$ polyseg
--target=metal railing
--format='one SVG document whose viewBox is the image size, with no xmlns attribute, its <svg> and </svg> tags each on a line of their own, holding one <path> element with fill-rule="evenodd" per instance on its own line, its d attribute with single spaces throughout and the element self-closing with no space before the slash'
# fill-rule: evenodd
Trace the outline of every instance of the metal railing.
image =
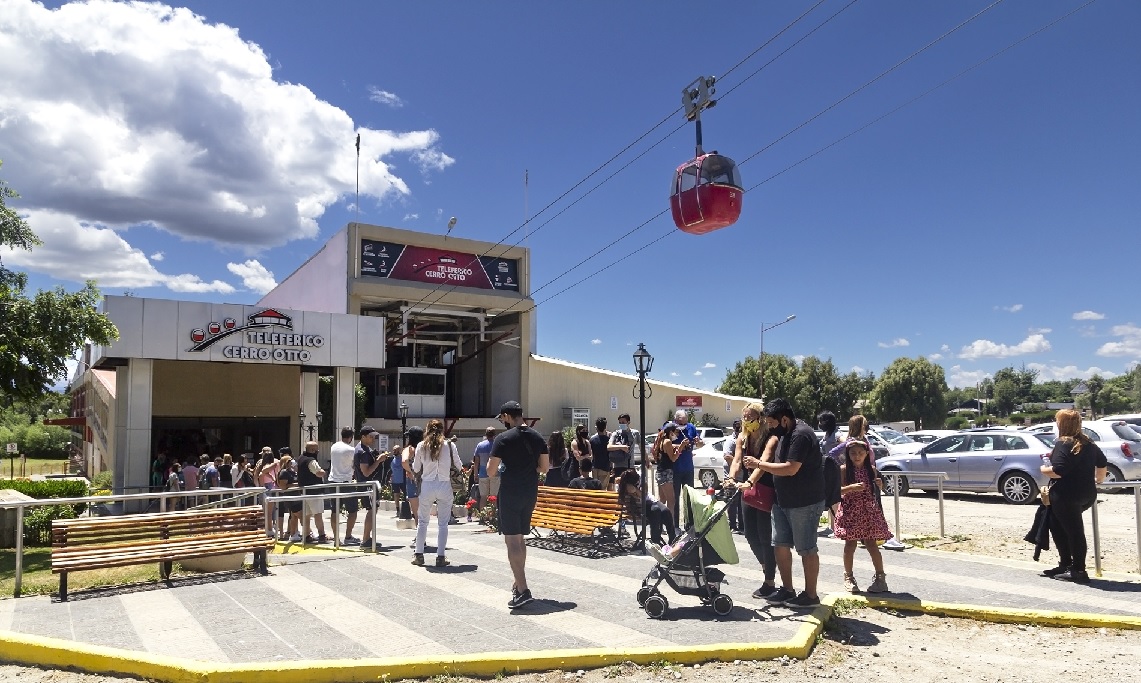
<svg viewBox="0 0 1141 683">
<path fill-rule="evenodd" d="M 377 520 L 381 495 L 381 484 L 376 481 L 363 482 L 331 483 L 301 487 L 299 495 L 294 489 L 286 490 L 274 489 L 267 492 L 264 506 L 268 529 L 273 505 L 278 502 L 301 502 L 303 506 L 305 500 L 319 499 L 324 500 L 330 499 L 335 500 L 368 497 L 373 518 L 373 535 L 372 552 L 378 552 L 379 544 L 375 542 Z M 334 541 L 334 548 L 339 549 L 341 545 L 339 530 L 339 505 L 334 504 L 331 516 L 331 530 Z M 333 493 L 324 493 L 323 490 L 333 488 Z M 348 492 L 341 492 L 346 488 L 352 489 Z"/>
<path fill-rule="evenodd" d="M 944 492 L 943 481 L 950 477 L 946 472 L 926 472 L 918 473 L 914 472 L 880 471 L 881 476 L 893 477 L 893 486 L 895 534 L 896 539 L 902 542 L 900 518 L 900 494 L 899 477 L 905 477 L 911 482 L 927 479 L 937 479 L 940 537 L 945 537 Z"/>
<path fill-rule="evenodd" d="M 1141 573 L 1141 482 L 1114 482 L 1098 484 L 1099 491 L 1110 491 L 1129 488 L 1133 488 L 1138 564 L 1138 572 Z M 1102 576 L 1098 506 L 1099 500 L 1095 500 L 1092 510 L 1093 546 L 1095 573 L 1098 578 Z"/>
</svg>

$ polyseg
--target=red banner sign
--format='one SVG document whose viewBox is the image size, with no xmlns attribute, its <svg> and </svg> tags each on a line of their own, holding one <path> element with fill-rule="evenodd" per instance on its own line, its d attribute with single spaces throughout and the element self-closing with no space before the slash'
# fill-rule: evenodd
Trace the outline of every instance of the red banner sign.
<svg viewBox="0 0 1141 683">
<path fill-rule="evenodd" d="M 686 409 L 693 408 L 698 409 L 702 407 L 702 397 L 699 395 L 677 395 L 676 397 L 675 404 L 677 408 Z"/>
</svg>

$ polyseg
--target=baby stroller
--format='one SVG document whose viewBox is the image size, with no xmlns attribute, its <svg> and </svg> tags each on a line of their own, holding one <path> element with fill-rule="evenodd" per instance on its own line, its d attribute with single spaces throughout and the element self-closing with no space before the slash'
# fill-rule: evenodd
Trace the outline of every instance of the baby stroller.
<svg viewBox="0 0 1141 683">
<path fill-rule="evenodd" d="M 736 564 L 739 560 L 725 512 L 741 493 L 736 491 L 727 496 L 721 491 L 712 495 L 684 485 L 680 501 L 680 521 L 686 531 L 672 544 L 659 549 L 651 543 L 646 545 L 657 562 L 643 581 L 637 596 L 638 603 L 650 618 L 662 618 L 668 608 L 668 601 L 658 588 L 664 580 L 677 594 L 699 596 L 703 605 L 712 607 L 717 616 L 726 616 L 732 611 L 734 602 L 731 597 L 720 592 L 720 584 L 725 581 L 724 573 L 712 565 L 721 564 Z"/>
</svg>

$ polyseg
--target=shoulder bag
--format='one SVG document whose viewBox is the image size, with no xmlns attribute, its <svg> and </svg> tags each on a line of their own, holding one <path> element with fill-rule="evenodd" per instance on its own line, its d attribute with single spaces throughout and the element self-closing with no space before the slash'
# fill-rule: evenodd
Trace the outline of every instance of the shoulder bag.
<svg viewBox="0 0 1141 683">
<path fill-rule="evenodd" d="M 458 458 L 458 453 L 454 443 L 449 442 L 450 476 L 451 487 L 454 494 L 460 491 L 465 491 L 468 489 L 465 476 L 462 468 L 457 468 L 455 463 Z"/>
<path fill-rule="evenodd" d="M 761 483 L 760 477 L 757 482 L 751 487 L 742 491 L 742 504 L 764 512 L 771 512 L 775 499 L 775 489 L 767 484 Z M 742 458 L 746 455 L 750 455 L 749 440 L 745 439 L 745 452 Z"/>
</svg>

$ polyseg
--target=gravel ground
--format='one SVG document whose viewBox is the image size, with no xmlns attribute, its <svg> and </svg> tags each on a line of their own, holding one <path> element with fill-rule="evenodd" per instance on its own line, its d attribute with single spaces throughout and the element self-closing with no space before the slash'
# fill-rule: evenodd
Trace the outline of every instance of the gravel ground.
<svg viewBox="0 0 1141 683">
<path fill-rule="evenodd" d="M 687 666 L 664 663 L 648 666 L 624 665 L 583 672 L 552 672 L 506 676 L 499 680 L 509 683 L 606 683 L 612 679 L 651 683 L 691 680 L 703 683 L 740 683 L 756 679 L 796 683 L 825 679 L 865 681 L 897 678 L 913 683 L 951 681 L 958 683 L 1033 683 L 1097 675 L 1101 680 L 1136 681 L 1136 663 L 1141 660 L 1141 640 L 1135 631 L 1059 628 L 979 623 L 967 620 L 864 609 L 833 618 L 808 660 L 746 661 Z M 104 683 L 141 680 L 130 678 L 116 678 L 12 666 L 0 666 L 0 680 L 27 683 Z M 453 676 L 432 678 L 433 683 L 461 683 L 472 680 Z"/>
<path fill-rule="evenodd" d="M 900 499 L 901 536 L 909 543 L 930 549 L 1028 561 L 1032 560 L 1033 547 L 1022 539 L 1033 521 L 1036 505 L 1009 505 L 997 494 L 946 493 L 944 505 L 945 537 L 940 539 L 937 494 L 912 491 Z M 1099 512 L 1102 570 L 1138 575 L 1138 555 L 1134 496 L 1130 494 L 1115 493 L 1100 495 Z M 1088 567 L 1093 572 L 1092 510 L 1085 514 L 1086 533 L 1090 556 Z M 894 529 L 894 498 L 884 497 L 883 502 L 888 524 Z M 1052 549 L 1049 553 L 1043 553 L 1041 561 L 1052 566 L 1058 557 Z"/>
</svg>

